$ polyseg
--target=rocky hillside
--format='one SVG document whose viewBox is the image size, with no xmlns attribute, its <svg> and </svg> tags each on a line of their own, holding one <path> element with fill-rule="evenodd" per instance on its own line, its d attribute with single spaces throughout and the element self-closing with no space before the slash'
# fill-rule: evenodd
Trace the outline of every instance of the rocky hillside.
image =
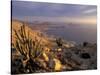
<svg viewBox="0 0 100 75">
<path fill-rule="evenodd" d="M 41 32 L 36 30 L 31 30 L 33 29 L 29 28 L 28 23 L 23 22 L 16 20 L 12 20 L 12 47 L 11 45 L 12 53 L 12 61 L 11 65 L 12 70 L 11 70 L 13 74 L 18 73 L 16 74 L 23 73 L 32 73 L 49 72 L 57 72 L 66 71 L 81 70 L 96 69 L 97 67 L 97 46 L 98 45 L 86 42 L 85 42 L 81 45 L 77 45 L 73 42 L 61 39 L 62 38 L 53 38 L 49 37 L 45 34 Z"/>
<path fill-rule="evenodd" d="M 27 37 L 29 31 L 30 37 L 34 40 L 36 38 L 39 40 L 41 40 L 41 45 L 43 43 L 45 45 L 50 46 L 51 46 L 51 44 L 49 40 L 51 38 L 47 38 L 47 36 L 43 34 L 43 33 L 38 30 L 39 31 L 35 30 L 32 30 L 32 29 L 28 27 L 28 24 L 21 21 L 15 20 L 13 20 L 12 23 L 12 35 L 11 33 L 12 37 L 12 42 L 13 44 L 16 40 L 16 36 L 14 30 L 16 30 L 16 32 L 20 32 L 20 29 L 23 24 L 25 24 L 26 35 Z M 48 45 L 48 44 L 49 44 L 50 45 Z"/>
</svg>

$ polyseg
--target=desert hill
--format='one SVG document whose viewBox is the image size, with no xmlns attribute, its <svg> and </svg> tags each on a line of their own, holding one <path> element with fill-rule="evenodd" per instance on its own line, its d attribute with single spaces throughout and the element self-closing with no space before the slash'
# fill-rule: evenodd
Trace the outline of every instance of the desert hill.
<svg viewBox="0 0 100 75">
<path fill-rule="evenodd" d="M 47 35 L 45 35 L 41 32 L 37 30 L 33 30 L 30 28 L 29 28 L 27 23 L 24 23 L 21 21 L 16 20 L 12 20 L 12 43 L 14 43 L 16 39 L 15 32 L 14 31 L 15 29 L 18 33 L 20 28 L 23 24 L 25 24 L 25 29 L 27 33 L 26 34 L 27 37 L 29 31 L 30 36 L 32 39 L 37 38 L 37 39 L 42 41 L 40 42 L 46 45 L 49 44 L 50 45 L 47 37 L 45 36 Z"/>
<path fill-rule="evenodd" d="M 16 20 L 12 20 L 12 40 L 11 44 L 12 43 L 11 47 L 12 51 L 11 56 L 12 54 L 12 73 L 18 73 L 16 74 L 23 73 L 33 73 L 50 72 L 66 71 L 79 70 L 84 70 L 93 69 L 97 69 L 97 45 L 93 43 L 84 42 L 82 45 L 76 45 L 70 42 L 66 42 L 66 40 L 62 40 L 61 38 L 58 39 L 49 37 L 45 34 L 43 33 L 38 30 L 31 29 L 27 23 L 20 21 Z M 13 51 L 14 49 L 15 51 L 15 52 Z"/>
</svg>

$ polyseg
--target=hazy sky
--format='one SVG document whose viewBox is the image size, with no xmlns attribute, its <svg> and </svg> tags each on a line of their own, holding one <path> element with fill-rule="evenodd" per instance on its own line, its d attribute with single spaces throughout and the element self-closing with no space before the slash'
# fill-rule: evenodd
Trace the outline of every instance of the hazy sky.
<svg viewBox="0 0 100 75">
<path fill-rule="evenodd" d="M 12 4 L 12 17 L 17 19 L 24 20 L 26 16 L 27 17 L 31 20 L 29 21 L 42 21 L 57 22 L 66 23 L 70 22 L 75 23 L 87 24 L 96 25 L 97 11 L 97 6 L 91 5 L 83 5 L 67 4 L 61 4 L 49 3 L 37 2 L 33 2 L 17 1 L 13 1 Z"/>
</svg>

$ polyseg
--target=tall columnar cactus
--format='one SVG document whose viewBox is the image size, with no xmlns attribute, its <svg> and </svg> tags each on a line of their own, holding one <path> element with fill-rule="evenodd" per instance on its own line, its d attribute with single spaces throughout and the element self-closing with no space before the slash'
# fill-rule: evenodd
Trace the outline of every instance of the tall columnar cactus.
<svg viewBox="0 0 100 75">
<path fill-rule="evenodd" d="M 40 51 L 42 51 L 42 47 L 40 43 L 41 43 L 41 38 L 39 41 L 36 37 L 34 38 L 33 36 L 34 39 L 31 38 L 30 33 L 29 31 L 26 31 L 26 28 L 24 22 L 23 24 L 18 31 L 14 30 L 16 37 L 16 41 L 14 45 L 15 48 L 17 48 L 15 49 L 19 51 L 21 55 L 22 55 L 28 59 L 31 57 L 34 58 L 38 57 L 42 52 Z"/>
</svg>

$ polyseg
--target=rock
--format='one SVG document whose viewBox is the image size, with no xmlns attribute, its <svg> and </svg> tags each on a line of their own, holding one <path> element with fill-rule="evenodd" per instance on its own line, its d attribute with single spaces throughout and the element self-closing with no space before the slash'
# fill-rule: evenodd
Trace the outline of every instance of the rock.
<svg viewBox="0 0 100 75">
<path fill-rule="evenodd" d="M 65 58 L 66 58 L 70 59 L 72 55 L 72 53 L 70 52 L 66 52 L 65 54 Z"/>
<path fill-rule="evenodd" d="M 58 48 L 57 51 L 59 51 L 59 52 L 63 50 L 60 48 Z"/>
<path fill-rule="evenodd" d="M 60 61 L 61 60 L 59 60 L 55 58 L 53 59 L 55 63 L 54 71 L 55 70 L 56 71 L 60 71 L 62 69 L 62 65 Z"/>
<path fill-rule="evenodd" d="M 80 69 L 84 70 L 88 69 L 88 65 L 84 64 L 83 63 L 80 67 Z"/>
<path fill-rule="evenodd" d="M 75 51 L 76 56 L 77 55 L 81 53 L 79 52 L 82 51 L 78 49 L 76 50 Z"/>
<path fill-rule="evenodd" d="M 88 54 L 90 53 L 84 53 L 80 54 L 80 57 L 84 59 L 90 59 L 92 57 Z"/>
<path fill-rule="evenodd" d="M 54 69 L 55 63 L 53 60 L 54 59 L 49 59 L 48 63 L 48 67 L 51 69 Z"/>
<path fill-rule="evenodd" d="M 86 47 L 88 44 L 88 42 L 83 42 L 83 46 Z"/>
</svg>

